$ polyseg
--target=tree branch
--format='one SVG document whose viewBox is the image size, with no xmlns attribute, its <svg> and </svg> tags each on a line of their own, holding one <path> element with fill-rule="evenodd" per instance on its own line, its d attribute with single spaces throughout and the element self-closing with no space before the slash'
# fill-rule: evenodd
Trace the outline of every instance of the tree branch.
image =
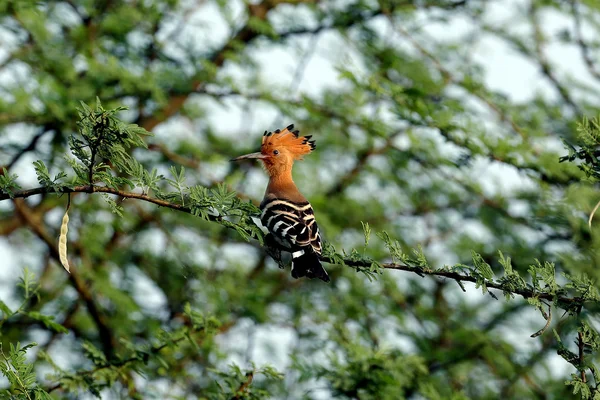
<svg viewBox="0 0 600 400">
<path fill-rule="evenodd" d="M 123 191 L 108 187 L 87 185 L 81 185 L 70 188 L 68 187 L 61 187 L 57 188 L 49 187 L 40 187 L 32 189 L 19 191 L 14 193 L 13 198 L 25 198 L 40 194 L 55 193 L 105 193 L 112 194 L 128 198 L 137 199 L 152 203 L 162 207 L 170 208 L 176 210 L 188 213 L 192 213 L 191 208 L 179 204 L 173 203 L 143 194 Z M 11 198 L 7 193 L 0 193 L 0 201 Z M 209 219 L 213 221 L 219 221 L 223 219 L 219 216 L 209 216 Z"/>
<path fill-rule="evenodd" d="M 479 278 L 447 269 L 436 269 L 417 267 L 401 263 L 393 262 L 378 264 L 384 269 L 403 271 L 415 273 L 421 276 L 428 276 L 451 279 L 461 283 L 468 282 L 479 285 L 483 284 L 488 289 L 495 289 L 525 298 L 534 298 L 552 301 L 562 308 L 568 308 L 582 304 L 586 300 L 581 297 L 571 297 L 567 295 L 538 291 L 531 287 L 518 289 L 510 288 L 501 282 L 488 279 Z M 187 213 L 193 214 L 192 209 L 189 207 L 159 199 L 143 194 L 129 192 L 101 186 L 82 185 L 74 187 L 42 187 L 26 190 L 17 191 L 13 193 L 13 198 L 24 198 L 45 193 L 107 193 L 148 202 L 163 207 Z M 346 257 L 340 261 L 331 257 L 321 256 L 321 260 L 325 262 L 357 268 L 370 268 L 374 260 L 357 260 Z M 52 256 L 58 261 L 58 252 L 54 243 L 46 234 L 41 236 L 48 245 Z M 71 276 L 79 290 L 87 290 L 76 276 L 72 272 Z M 208 220 L 215 222 L 224 221 L 223 217 L 218 215 L 209 215 Z M 7 193 L 0 193 L 0 201 L 10 198 Z M 86 301 L 90 300 L 92 309 L 96 306 L 91 299 L 91 295 L 88 291 L 89 296 L 85 297 Z M 97 322 L 101 324 L 101 318 Z"/>
<path fill-rule="evenodd" d="M 246 378 L 239 386 L 231 400 L 238 400 L 246 397 L 244 396 L 247 391 L 253 380 L 254 374 L 251 370 L 250 372 L 246 373 Z"/>
<path fill-rule="evenodd" d="M 8 164 L 3 168 L 5 168 L 10 170 L 17 162 L 21 157 L 30 151 L 35 150 L 38 142 L 42 137 L 44 135 L 52 129 L 52 127 L 45 124 L 38 133 L 35 134 L 27 145 L 20 150 L 17 154 L 15 154 Z"/>
</svg>

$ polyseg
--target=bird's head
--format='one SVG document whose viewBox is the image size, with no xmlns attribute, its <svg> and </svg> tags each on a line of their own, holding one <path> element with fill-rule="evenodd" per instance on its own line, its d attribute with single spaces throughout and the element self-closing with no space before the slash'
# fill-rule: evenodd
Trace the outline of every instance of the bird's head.
<svg viewBox="0 0 600 400">
<path fill-rule="evenodd" d="M 264 164 L 268 172 L 272 175 L 278 172 L 292 167 L 294 160 L 301 160 L 305 154 L 309 154 L 316 146 L 314 140 L 310 140 L 311 136 L 299 136 L 299 131 L 294 130 L 294 125 L 292 124 L 282 130 L 279 129 L 273 132 L 265 132 L 263 136 L 261 148 L 259 152 L 252 153 L 240 156 L 233 159 L 230 161 L 237 161 L 247 159 L 260 159 Z"/>
</svg>

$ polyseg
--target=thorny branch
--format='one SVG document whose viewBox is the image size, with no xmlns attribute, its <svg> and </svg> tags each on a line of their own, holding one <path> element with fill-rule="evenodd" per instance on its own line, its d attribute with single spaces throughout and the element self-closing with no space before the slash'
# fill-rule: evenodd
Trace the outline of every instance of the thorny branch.
<svg viewBox="0 0 600 400">
<path fill-rule="evenodd" d="M 83 185 L 70 188 L 39 187 L 33 189 L 17 191 L 12 194 L 12 198 L 23 198 L 46 193 L 107 193 L 148 202 L 164 207 L 191 214 L 193 210 L 189 207 L 159 199 L 143 194 L 124 191 L 102 186 Z M 563 307 L 580 305 L 584 302 L 583 298 L 537 291 L 531 288 L 511 289 L 499 282 L 485 279 L 484 283 L 487 289 L 495 289 L 521 296 L 525 298 L 534 298 L 552 301 Z M 455 280 L 460 284 L 467 282 L 478 284 L 478 278 L 451 270 L 421 268 L 395 262 L 381 263 L 381 267 L 385 269 L 411 272 L 423 276 L 430 276 Z M 347 258 L 342 260 L 344 266 L 366 268 L 371 266 L 371 260 L 354 260 Z M 45 235 L 40 235 L 50 247 L 51 255 L 58 261 L 58 253 L 52 241 Z M 208 220 L 215 222 L 223 221 L 223 217 L 216 215 L 209 215 Z M 334 264 L 339 264 L 332 258 L 322 256 L 322 261 Z M 0 201 L 11 198 L 5 193 L 0 193 Z"/>
<path fill-rule="evenodd" d="M 127 198 L 138 199 L 152 203 L 162 207 L 170 208 L 176 210 L 191 213 L 191 209 L 188 207 L 156 198 L 143 194 L 123 191 L 104 186 L 82 185 L 71 188 L 64 187 L 57 190 L 51 187 L 40 187 L 33 189 L 15 192 L 12 197 L 15 198 L 26 198 L 35 195 L 47 193 L 105 193 L 112 194 Z M 0 193 L 0 201 L 9 199 L 10 197 L 4 193 Z M 209 219 L 213 221 L 221 220 L 223 218 L 209 215 Z"/>
</svg>

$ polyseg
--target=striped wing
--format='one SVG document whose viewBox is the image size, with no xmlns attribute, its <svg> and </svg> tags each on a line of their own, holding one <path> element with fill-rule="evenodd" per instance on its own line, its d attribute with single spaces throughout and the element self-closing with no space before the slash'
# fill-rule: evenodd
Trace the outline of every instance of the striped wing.
<svg viewBox="0 0 600 400">
<path fill-rule="evenodd" d="M 309 202 L 297 203 L 280 199 L 271 199 L 261 204 L 261 222 L 269 231 L 272 234 L 293 250 L 311 246 L 314 252 L 321 255 L 321 240 L 319 230 L 314 215 L 312 207 Z"/>
</svg>

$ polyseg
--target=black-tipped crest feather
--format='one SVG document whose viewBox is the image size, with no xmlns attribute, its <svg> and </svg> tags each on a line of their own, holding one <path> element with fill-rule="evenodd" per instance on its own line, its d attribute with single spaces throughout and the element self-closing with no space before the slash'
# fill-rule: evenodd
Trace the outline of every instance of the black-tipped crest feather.
<svg viewBox="0 0 600 400">
<path fill-rule="evenodd" d="M 284 149 L 291 155 L 294 160 L 298 160 L 302 159 L 302 156 L 311 152 L 315 149 L 315 144 L 314 140 L 309 140 L 313 135 L 300 136 L 300 130 L 292 130 L 295 124 L 291 124 L 284 129 L 277 129 L 273 132 L 266 132 L 263 136 L 261 148 L 261 153 L 267 156 L 271 156 L 278 149 L 280 153 Z"/>
</svg>

